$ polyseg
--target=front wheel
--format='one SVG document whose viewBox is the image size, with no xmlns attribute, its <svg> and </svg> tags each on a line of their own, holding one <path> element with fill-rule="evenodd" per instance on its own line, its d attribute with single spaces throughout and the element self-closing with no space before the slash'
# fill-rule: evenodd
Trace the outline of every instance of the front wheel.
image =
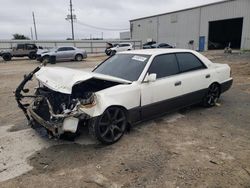
<svg viewBox="0 0 250 188">
<path fill-rule="evenodd" d="M 123 136 L 126 129 L 127 123 L 127 119 L 125 111 L 123 109 L 116 107 L 112 107 L 105 110 L 105 111 L 102 115 L 92 120 L 89 125 L 89 130 L 92 135 L 101 142 L 105 144 L 112 144 L 116 142 Z"/>
<path fill-rule="evenodd" d="M 116 53 L 115 49 L 114 51 L 113 49 L 110 54 L 112 56 L 114 56 Z"/>
<path fill-rule="evenodd" d="M 11 59 L 11 55 L 9 54 L 5 54 L 1 57 L 5 60 L 3 61 L 10 61 Z"/>
<path fill-rule="evenodd" d="M 81 54 L 77 54 L 75 57 L 75 60 L 78 61 L 82 61 L 83 60 L 83 56 Z"/>
<path fill-rule="evenodd" d="M 205 96 L 203 100 L 203 106 L 207 107 L 211 107 L 215 106 L 220 96 L 220 88 L 219 84 L 215 83 L 213 83 L 208 89 L 208 91 Z"/>
</svg>

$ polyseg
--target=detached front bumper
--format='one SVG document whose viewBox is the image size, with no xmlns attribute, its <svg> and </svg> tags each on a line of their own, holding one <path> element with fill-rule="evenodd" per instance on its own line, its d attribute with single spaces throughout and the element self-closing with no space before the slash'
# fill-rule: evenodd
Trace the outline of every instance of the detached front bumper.
<svg viewBox="0 0 250 188">
<path fill-rule="evenodd" d="M 44 120 L 30 108 L 28 110 L 29 114 L 33 119 L 34 121 L 35 119 L 35 122 L 44 127 L 48 130 L 51 131 L 54 136 L 58 136 L 62 134 L 63 134 L 64 131 L 62 129 L 62 123 L 54 123 L 47 121 Z"/>
</svg>

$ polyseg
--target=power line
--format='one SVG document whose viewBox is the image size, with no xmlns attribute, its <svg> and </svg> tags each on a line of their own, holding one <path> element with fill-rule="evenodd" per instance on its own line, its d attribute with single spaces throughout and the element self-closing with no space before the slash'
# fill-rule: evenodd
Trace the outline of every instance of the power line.
<svg viewBox="0 0 250 188">
<path fill-rule="evenodd" d="M 114 31 L 118 31 L 129 30 L 129 28 L 108 28 L 91 25 L 80 21 L 77 21 L 76 23 L 83 26 L 91 28 L 98 30 Z"/>
</svg>

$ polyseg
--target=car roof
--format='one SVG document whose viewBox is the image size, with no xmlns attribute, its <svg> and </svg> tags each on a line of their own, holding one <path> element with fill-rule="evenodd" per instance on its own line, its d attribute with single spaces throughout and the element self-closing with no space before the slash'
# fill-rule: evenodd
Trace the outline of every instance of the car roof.
<svg viewBox="0 0 250 188">
<path fill-rule="evenodd" d="M 193 50 L 183 49 L 179 49 L 173 48 L 175 49 L 145 49 L 137 50 L 127 51 L 117 53 L 119 54 L 133 54 L 148 55 L 157 55 L 169 53 L 187 52 L 192 52 L 190 53 L 194 52 Z"/>
<path fill-rule="evenodd" d="M 61 48 L 70 47 L 75 48 L 77 47 L 71 46 L 58 46 L 55 48 Z"/>
<path fill-rule="evenodd" d="M 127 43 L 123 42 L 121 43 L 115 43 L 118 44 L 127 44 L 131 45 L 131 43 Z"/>
</svg>

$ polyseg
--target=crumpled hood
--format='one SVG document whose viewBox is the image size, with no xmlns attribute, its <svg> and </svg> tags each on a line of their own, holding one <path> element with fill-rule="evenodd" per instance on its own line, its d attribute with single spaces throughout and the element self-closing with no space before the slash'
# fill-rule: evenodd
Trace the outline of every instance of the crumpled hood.
<svg viewBox="0 0 250 188">
<path fill-rule="evenodd" d="M 58 67 L 42 67 L 35 75 L 38 80 L 44 85 L 49 88 L 55 91 L 67 94 L 71 94 L 72 90 L 72 88 L 74 85 L 92 78 L 120 83 L 124 84 L 128 84 L 132 82 L 130 81 L 111 76 L 96 73 L 83 71 L 81 70 L 77 70 L 68 68 Z"/>
</svg>

